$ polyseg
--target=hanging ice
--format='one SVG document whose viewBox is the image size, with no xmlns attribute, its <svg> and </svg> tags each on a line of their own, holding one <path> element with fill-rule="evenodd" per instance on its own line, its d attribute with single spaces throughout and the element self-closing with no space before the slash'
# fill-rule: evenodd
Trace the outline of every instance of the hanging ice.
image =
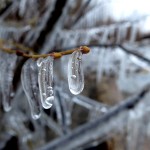
<svg viewBox="0 0 150 150">
<path fill-rule="evenodd" d="M 40 67 L 41 65 L 42 60 L 43 62 L 43 58 L 39 58 L 37 61 L 37 66 Z"/>
<path fill-rule="evenodd" d="M 53 89 L 53 57 L 50 56 L 42 60 L 37 61 L 37 64 L 39 67 L 38 80 L 40 92 L 41 101 L 42 105 L 45 109 L 49 109 L 52 106 L 54 98 Z"/>
<path fill-rule="evenodd" d="M 69 60 L 68 67 L 68 80 L 69 88 L 72 94 L 76 95 L 82 92 L 82 91 L 84 87 L 84 78 L 82 66 L 81 63 L 82 65 L 82 52 L 80 51 L 76 51 L 74 52 L 73 52 Z"/>
<path fill-rule="evenodd" d="M 26 95 L 30 106 L 32 118 L 34 119 L 38 119 L 40 117 L 41 113 L 41 107 L 39 95 L 38 92 L 39 94 L 38 83 L 38 73 L 36 62 L 30 59 L 24 64 L 24 65 L 22 69 L 21 76 L 21 78 L 23 89 Z"/>
<path fill-rule="evenodd" d="M 2 83 L 0 83 L 2 95 L 2 101 L 3 107 L 6 112 L 11 110 L 12 106 L 12 101 L 14 96 L 13 87 L 13 81 L 15 69 L 16 69 L 17 57 L 15 54 L 11 54 L 3 53 L 1 56 L 1 71 L 2 69 L 1 73 L 0 77 L 1 76 L 0 82 Z"/>
</svg>

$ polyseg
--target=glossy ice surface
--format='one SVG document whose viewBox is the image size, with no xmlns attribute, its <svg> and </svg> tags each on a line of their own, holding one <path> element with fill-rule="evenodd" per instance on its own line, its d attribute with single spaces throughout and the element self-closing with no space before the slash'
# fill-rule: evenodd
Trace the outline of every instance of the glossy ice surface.
<svg viewBox="0 0 150 150">
<path fill-rule="evenodd" d="M 38 79 L 40 94 L 42 105 L 45 109 L 49 109 L 52 105 L 54 100 L 53 89 L 53 62 L 53 57 L 50 57 L 50 56 L 46 58 L 41 61 L 39 65 L 39 62 L 36 63 L 38 63 L 39 71 L 38 75 Z"/>
<path fill-rule="evenodd" d="M 38 95 L 39 91 L 39 90 L 37 82 L 37 67 L 36 62 L 30 59 L 24 64 L 24 65 L 22 69 L 21 78 L 23 89 L 26 95 L 30 106 L 32 118 L 34 119 L 38 119 L 41 115 L 41 108 L 39 94 Z"/>
<path fill-rule="evenodd" d="M 81 51 L 75 51 L 75 53 L 74 51 L 70 57 L 68 65 L 68 80 L 69 88 L 72 94 L 76 95 L 82 92 L 82 91 L 84 87 L 84 78 L 82 66 L 82 55 Z"/>
</svg>

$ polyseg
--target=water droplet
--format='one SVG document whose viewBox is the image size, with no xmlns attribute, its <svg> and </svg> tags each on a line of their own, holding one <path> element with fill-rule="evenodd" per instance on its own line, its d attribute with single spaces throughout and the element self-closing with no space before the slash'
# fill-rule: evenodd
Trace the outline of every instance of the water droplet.
<svg viewBox="0 0 150 150">
<path fill-rule="evenodd" d="M 101 108 L 101 112 L 106 113 L 108 111 L 107 108 L 103 107 Z"/>
<path fill-rule="evenodd" d="M 46 87 L 50 90 L 52 90 L 52 87 L 50 86 Z"/>
<path fill-rule="evenodd" d="M 72 75 L 71 77 L 72 79 L 76 79 L 76 75 Z"/>
<path fill-rule="evenodd" d="M 42 62 L 43 58 L 39 58 L 37 61 L 37 66 L 40 67 Z"/>
<path fill-rule="evenodd" d="M 46 103 L 52 106 L 54 100 L 54 96 L 49 96 L 51 97 L 47 97 L 45 101 L 46 101 Z"/>
<path fill-rule="evenodd" d="M 44 96 L 46 96 L 46 93 L 41 94 Z"/>
<path fill-rule="evenodd" d="M 16 93 L 12 92 L 10 93 L 10 97 L 12 97 L 13 98 L 15 94 Z"/>
<path fill-rule="evenodd" d="M 41 115 L 41 113 L 37 114 L 32 114 L 32 118 L 35 120 L 39 119 Z"/>
<path fill-rule="evenodd" d="M 49 91 L 51 96 L 53 94 L 53 90 L 52 90 Z"/>
<path fill-rule="evenodd" d="M 82 66 L 82 55 L 81 51 L 76 51 L 72 53 L 68 63 L 68 80 L 69 88 L 72 94 L 76 95 L 80 93 L 80 91 L 81 93 L 84 87 L 84 78 Z"/>
</svg>

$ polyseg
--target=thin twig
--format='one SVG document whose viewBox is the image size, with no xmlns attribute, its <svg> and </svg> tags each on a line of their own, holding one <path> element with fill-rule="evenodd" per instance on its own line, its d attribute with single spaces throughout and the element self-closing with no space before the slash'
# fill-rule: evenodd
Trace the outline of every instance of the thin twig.
<svg viewBox="0 0 150 150">
<path fill-rule="evenodd" d="M 54 59 L 56 59 L 62 57 L 63 55 L 67 55 L 71 54 L 75 51 L 78 50 L 82 52 L 84 54 L 88 53 L 90 52 L 90 48 L 86 46 L 81 46 L 78 48 L 73 49 L 64 51 L 62 52 L 54 52 L 47 54 L 30 54 L 23 52 L 19 50 L 16 50 L 4 47 L 2 41 L 0 44 L 0 49 L 5 52 L 12 54 L 16 54 L 16 55 L 28 58 L 35 58 L 33 59 L 44 58 L 50 56 L 54 57 Z"/>
<path fill-rule="evenodd" d="M 23 45 L 23 44 L 18 43 L 10 40 L 5 40 L 0 38 L 0 44 L 3 45 L 7 45 L 5 44 L 11 45 L 17 48 L 18 49 L 25 51 L 29 52 L 27 51 L 29 51 L 33 53 L 34 54 L 36 54 L 33 49 Z"/>
<path fill-rule="evenodd" d="M 89 44 L 85 45 L 90 48 L 95 47 L 103 47 L 108 48 L 109 47 L 114 48 L 118 47 L 122 49 L 122 51 L 123 51 L 131 55 L 133 55 L 148 63 L 149 65 L 150 63 L 150 59 L 146 58 L 139 53 L 132 49 L 132 50 L 127 48 L 126 46 L 119 44 L 92 44 L 94 45 L 91 44 L 87 45 Z M 66 49 L 70 49 L 68 48 L 63 48 Z M 59 49 L 58 51 L 60 51 Z"/>
</svg>

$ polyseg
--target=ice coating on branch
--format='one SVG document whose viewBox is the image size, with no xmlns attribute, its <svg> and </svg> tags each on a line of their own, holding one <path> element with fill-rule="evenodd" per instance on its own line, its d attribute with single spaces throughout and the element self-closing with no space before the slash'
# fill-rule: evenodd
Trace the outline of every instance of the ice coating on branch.
<svg viewBox="0 0 150 150">
<path fill-rule="evenodd" d="M 38 92 L 39 94 L 38 83 L 38 72 L 36 62 L 30 59 L 24 64 L 24 65 L 22 69 L 21 76 L 21 78 L 23 89 L 26 95 L 30 106 L 31 114 L 33 119 L 38 119 L 41 115 L 41 107 L 39 95 Z"/>
<path fill-rule="evenodd" d="M 10 111 L 12 107 L 12 101 L 14 96 L 13 87 L 13 82 L 14 74 L 17 64 L 16 65 L 17 61 L 17 56 L 14 54 L 6 54 L 4 52 L 1 58 L 1 79 L 0 83 L 2 95 L 2 101 L 3 107 L 6 112 Z"/>
<path fill-rule="evenodd" d="M 69 88 L 72 94 L 76 95 L 82 92 L 82 91 L 84 87 L 84 78 L 82 66 L 82 52 L 80 51 L 76 51 L 74 52 L 73 52 L 69 60 L 68 67 L 68 80 Z"/>
<path fill-rule="evenodd" d="M 38 80 L 40 92 L 41 101 L 42 105 L 45 109 L 49 109 L 52 105 L 54 100 L 53 87 L 53 57 L 50 56 L 46 58 L 41 61 L 42 60 L 38 60 L 37 62 L 38 68 L 39 66 Z"/>
</svg>

